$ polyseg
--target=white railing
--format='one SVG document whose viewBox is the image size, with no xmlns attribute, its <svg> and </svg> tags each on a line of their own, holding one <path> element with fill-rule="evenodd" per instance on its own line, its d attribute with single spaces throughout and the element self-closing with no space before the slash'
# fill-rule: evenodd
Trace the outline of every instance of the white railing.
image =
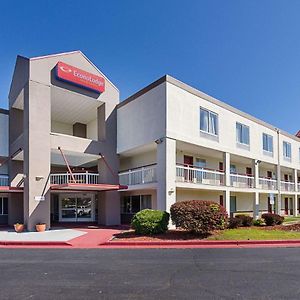
<svg viewBox="0 0 300 300">
<path fill-rule="evenodd" d="M 224 172 L 219 171 L 215 170 L 210 170 L 202 168 L 198 168 L 187 166 L 177 165 L 176 168 L 176 181 L 181 182 L 186 182 L 199 184 L 218 185 L 224 185 Z"/>
<path fill-rule="evenodd" d="M 99 174 L 95 173 L 83 172 L 85 173 L 73 173 L 73 174 L 75 181 L 73 179 L 72 175 L 69 173 L 63 173 L 51 174 L 50 177 L 50 184 L 66 184 L 71 183 L 90 184 L 98 184 L 99 182 Z"/>
<path fill-rule="evenodd" d="M 157 181 L 156 174 L 156 165 L 152 165 L 150 166 L 146 166 L 122 172 L 119 173 L 119 180 L 120 184 L 125 185 L 132 185 L 145 184 L 152 183 Z"/>
<path fill-rule="evenodd" d="M 251 188 L 255 187 L 254 186 L 254 177 L 252 176 L 237 174 L 230 174 L 230 185 L 234 187 Z"/>
<path fill-rule="evenodd" d="M 277 181 L 276 179 L 266 178 L 261 177 L 260 179 L 259 177 L 259 188 L 267 190 L 277 190 Z"/>
<path fill-rule="evenodd" d="M 284 191 L 291 191 L 291 192 L 295 191 L 295 183 L 293 182 L 285 181 L 281 181 L 281 190 Z"/>
<path fill-rule="evenodd" d="M 8 186 L 8 180 L 9 182 L 8 178 L 8 175 L 0 175 L 0 186 Z"/>
</svg>

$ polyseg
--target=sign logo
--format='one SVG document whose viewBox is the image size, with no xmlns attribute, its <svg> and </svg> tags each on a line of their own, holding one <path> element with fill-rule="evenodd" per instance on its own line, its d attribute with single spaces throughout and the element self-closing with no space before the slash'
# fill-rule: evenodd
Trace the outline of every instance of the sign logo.
<svg viewBox="0 0 300 300">
<path fill-rule="evenodd" d="M 99 94 L 104 92 L 105 90 L 105 81 L 102 77 L 85 71 L 62 62 L 58 62 L 56 66 L 56 78 L 59 80 L 64 81 L 69 83 L 94 92 L 99 93 Z"/>
</svg>

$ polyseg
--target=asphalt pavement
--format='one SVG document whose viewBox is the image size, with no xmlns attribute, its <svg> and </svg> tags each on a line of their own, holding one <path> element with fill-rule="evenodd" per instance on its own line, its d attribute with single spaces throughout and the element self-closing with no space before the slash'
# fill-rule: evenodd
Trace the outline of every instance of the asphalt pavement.
<svg viewBox="0 0 300 300">
<path fill-rule="evenodd" d="M 0 299 L 123 299 L 294 299 L 300 299 L 300 248 L 257 248 L 253 249 L 103 249 L 0 249 Z"/>
</svg>

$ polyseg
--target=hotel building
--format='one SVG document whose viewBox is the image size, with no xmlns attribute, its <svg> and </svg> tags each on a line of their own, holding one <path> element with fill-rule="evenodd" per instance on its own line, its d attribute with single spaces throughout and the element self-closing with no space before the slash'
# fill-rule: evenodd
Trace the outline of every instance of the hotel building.
<svg viewBox="0 0 300 300">
<path fill-rule="evenodd" d="M 300 207 L 300 139 L 271 125 L 201 92 L 167 75 L 163 77 L 121 102 L 118 89 L 81 51 L 31 58 L 17 57 L 9 95 L 9 110 L 0 109 L 0 224 L 11 224 L 24 221 L 29 230 L 33 230 L 36 223 L 45 221 L 50 229 L 51 224 L 61 222 L 95 222 L 106 225 L 113 225 L 129 222 L 135 212 L 145 208 L 159 209 L 169 211 L 173 202 L 185 200 L 211 200 L 223 205 L 230 215 L 245 213 L 257 218 L 264 212 L 276 212 L 283 215 L 297 215 Z"/>
</svg>

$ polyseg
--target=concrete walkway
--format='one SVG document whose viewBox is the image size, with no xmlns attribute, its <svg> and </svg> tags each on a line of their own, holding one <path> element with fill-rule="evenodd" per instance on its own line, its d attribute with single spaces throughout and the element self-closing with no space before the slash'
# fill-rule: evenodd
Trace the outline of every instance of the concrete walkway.
<svg viewBox="0 0 300 300">
<path fill-rule="evenodd" d="M 87 233 L 81 230 L 69 229 L 62 228 L 64 229 L 58 229 L 50 230 L 43 232 L 27 232 L 17 233 L 12 230 L 0 230 L 0 241 L 28 242 L 66 242 L 70 240 L 74 239 L 86 234 Z"/>
</svg>

